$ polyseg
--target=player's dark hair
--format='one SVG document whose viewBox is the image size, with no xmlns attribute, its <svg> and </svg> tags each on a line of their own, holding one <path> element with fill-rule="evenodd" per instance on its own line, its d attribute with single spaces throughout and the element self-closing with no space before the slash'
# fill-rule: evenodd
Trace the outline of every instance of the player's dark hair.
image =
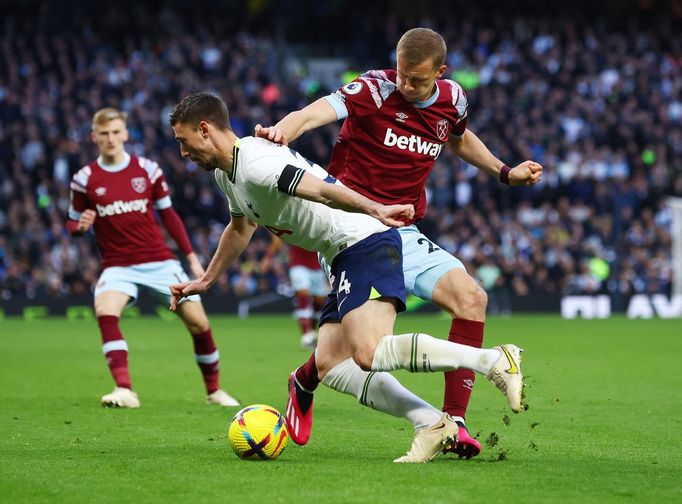
<svg viewBox="0 0 682 504">
<path fill-rule="evenodd" d="M 397 54 L 403 57 L 408 65 L 418 65 L 428 58 L 432 58 L 435 70 L 444 64 L 447 49 L 444 39 L 439 33 L 427 28 L 413 28 L 404 33 L 397 45 Z"/>
<path fill-rule="evenodd" d="M 199 122 L 204 121 L 212 124 L 221 130 L 231 130 L 228 110 L 224 101 L 217 96 L 210 93 L 202 92 L 190 94 L 175 106 L 169 115 L 170 125 L 174 126 L 179 123 L 194 125 L 198 125 Z"/>
</svg>

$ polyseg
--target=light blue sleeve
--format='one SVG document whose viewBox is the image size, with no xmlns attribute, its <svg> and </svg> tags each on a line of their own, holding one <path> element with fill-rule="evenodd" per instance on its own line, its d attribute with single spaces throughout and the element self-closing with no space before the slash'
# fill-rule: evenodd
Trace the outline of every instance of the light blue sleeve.
<svg viewBox="0 0 682 504">
<path fill-rule="evenodd" d="M 337 120 L 345 119 L 348 115 L 348 110 L 344 102 L 334 94 L 327 95 L 325 98 L 335 111 L 337 116 Z"/>
</svg>

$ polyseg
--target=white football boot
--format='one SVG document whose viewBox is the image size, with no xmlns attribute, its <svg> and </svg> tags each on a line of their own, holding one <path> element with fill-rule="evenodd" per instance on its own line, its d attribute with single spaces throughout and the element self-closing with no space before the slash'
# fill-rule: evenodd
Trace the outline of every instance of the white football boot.
<svg viewBox="0 0 682 504">
<path fill-rule="evenodd" d="M 221 389 L 218 389 L 212 393 L 207 396 L 207 400 L 209 404 L 214 404 L 219 405 L 225 407 L 240 406 L 239 401 L 234 398 Z"/>
<path fill-rule="evenodd" d="M 521 398 L 523 386 L 523 379 L 521 369 L 521 353 L 523 350 L 512 344 L 508 344 L 494 347 L 502 354 L 487 376 L 489 380 L 495 384 L 497 388 L 505 394 L 512 411 L 518 413 L 521 408 Z"/>
<path fill-rule="evenodd" d="M 136 408 L 140 408 L 140 402 L 135 392 L 127 388 L 117 387 L 110 393 L 102 396 L 101 401 L 102 406 L 109 407 Z"/>
<path fill-rule="evenodd" d="M 395 463 L 423 463 L 428 462 L 442 452 L 446 445 L 450 444 L 455 441 L 458 430 L 458 426 L 455 420 L 446 413 L 443 413 L 441 417 L 433 426 L 416 429 L 411 447 L 407 454 L 394 460 Z"/>
<path fill-rule="evenodd" d="M 303 348 L 314 349 L 317 345 L 317 333 L 314 331 L 309 331 L 301 336 L 300 343 Z"/>
</svg>

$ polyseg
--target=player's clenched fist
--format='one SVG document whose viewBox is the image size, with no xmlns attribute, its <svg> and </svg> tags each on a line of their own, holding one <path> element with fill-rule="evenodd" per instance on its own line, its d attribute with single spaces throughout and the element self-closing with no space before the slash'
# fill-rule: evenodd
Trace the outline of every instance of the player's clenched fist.
<svg viewBox="0 0 682 504">
<path fill-rule="evenodd" d="M 93 224 L 96 217 L 96 212 L 91 209 L 85 209 L 81 214 L 78 223 L 78 230 L 80 233 L 84 233 L 88 231 Z"/>
<path fill-rule="evenodd" d="M 511 186 L 528 185 L 532 185 L 540 181 L 542 174 L 542 167 L 538 162 L 527 160 L 511 169 L 509 173 L 509 182 Z"/>
</svg>

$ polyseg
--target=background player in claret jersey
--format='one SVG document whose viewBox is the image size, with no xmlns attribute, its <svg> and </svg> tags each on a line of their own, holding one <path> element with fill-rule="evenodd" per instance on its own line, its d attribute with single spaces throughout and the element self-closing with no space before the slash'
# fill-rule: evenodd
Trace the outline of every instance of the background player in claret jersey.
<svg viewBox="0 0 682 504">
<path fill-rule="evenodd" d="M 326 276 L 319 264 L 317 253 L 290 244 L 288 265 L 289 269 L 289 276 L 294 294 L 294 307 L 293 314 L 297 321 L 301 332 L 300 344 L 303 348 L 315 348 L 317 341 L 317 327 L 320 316 L 320 312 L 329 293 L 329 284 Z M 261 269 L 266 272 L 270 269 L 273 256 L 282 248 L 283 241 L 274 237 L 261 263 Z"/>
<path fill-rule="evenodd" d="M 426 205 L 425 182 L 444 145 L 465 161 L 511 185 L 532 185 L 540 180 L 543 168 L 535 161 L 525 161 L 511 169 L 495 157 L 475 134 L 467 128 L 468 104 L 464 91 L 456 82 L 442 78 L 445 72 L 446 44 L 439 34 L 427 28 L 416 28 L 404 33 L 397 45 L 397 70 L 370 71 L 330 95 L 288 115 L 272 128 L 256 127 L 256 135 L 278 142 L 292 141 L 305 132 L 330 122 L 345 119 L 328 166 L 329 172 L 349 187 L 380 203 L 409 203 L 415 206 L 413 224 L 423 217 Z M 405 282 L 408 291 L 433 302 L 453 316 L 448 340 L 476 347 L 482 347 L 487 299 L 486 293 L 466 271 L 461 261 L 443 250 L 425 236 L 412 224 L 400 229 L 403 245 Z M 297 369 L 291 382 L 288 420 L 302 425 L 311 425 L 312 392 L 331 369 L 349 353 L 338 334 L 339 324 L 325 324 L 320 330 L 318 348 L 306 364 Z M 467 458 L 480 453 L 480 443 L 468 434 L 464 421 L 475 377 L 472 371 L 460 369 L 445 374 L 444 411 L 456 417 L 459 425 L 458 442 L 447 449 Z M 305 433 L 294 441 L 306 443 L 309 433 Z"/>
<path fill-rule="evenodd" d="M 182 155 L 192 159 L 205 169 L 214 171 L 216 181 L 228 199 L 232 218 L 222 235 L 217 249 L 204 275 L 196 280 L 172 285 L 171 309 L 175 309 L 179 300 L 186 296 L 206 292 L 246 248 L 258 224 L 278 234 L 288 243 L 319 252 L 331 266 L 332 286 L 336 294 L 329 297 L 323 316 L 343 325 L 341 334 L 351 351 L 353 366 L 373 371 L 404 369 L 414 372 L 440 372 L 464 367 L 485 374 L 505 395 L 513 412 L 520 409 L 522 379 L 519 347 L 506 345 L 484 350 L 445 341 L 420 333 L 392 335 L 396 313 L 405 309 L 405 290 L 402 265 L 402 241 L 397 231 L 387 226 L 400 227 L 414 215 L 412 204 L 381 205 L 340 184 L 323 169 L 290 149 L 255 137 L 238 138 L 231 129 L 226 105 L 219 97 L 206 93 L 195 93 L 182 100 L 171 113 L 170 120 Z M 402 463 L 426 462 L 434 458 L 458 434 L 455 420 L 411 394 L 390 394 L 393 381 L 379 379 L 379 393 L 366 398 L 376 408 L 424 425 L 416 429 L 410 452 L 394 461 Z M 353 368 L 337 365 L 325 378 L 335 381 L 340 390 L 355 386 Z"/>
<path fill-rule="evenodd" d="M 157 163 L 145 158 L 130 155 L 123 149 L 128 137 L 124 113 L 114 108 L 103 108 L 94 115 L 92 125 L 92 139 L 99 149 L 99 158 L 76 172 L 71 183 L 71 202 L 67 227 L 72 235 L 82 235 L 93 227 L 102 258 L 103 271 L 95 289 L 95 310 L 102 337 L 103 351 L 116 385 L 115 389 L 102 397 L 101 402 L 106 406 L 137 408 L 141 404 L 132 387 L 128 366 L 128 346 L 119 328 L 119 317 L 128 303 L 137 297 L 139 286 L 145 286 L 168 300 L 170 284 L 188 277 L 164 240 L 153 210 L 157 210 L 162 223 L 185 255 L 193 276 L 203 275 L 203 268 L 193 250 L 183 224 L 173 208 L 163 173 Z M 226 406 L 238 406 L 238 402 L 219 387 L 219 354 L 213 339 L 208 319 L 198 296 L 194 296 L 182 304 L 177 311 L 192 336 L 196 361 L 201 371 L 210 403 Z"/>
</svg>

